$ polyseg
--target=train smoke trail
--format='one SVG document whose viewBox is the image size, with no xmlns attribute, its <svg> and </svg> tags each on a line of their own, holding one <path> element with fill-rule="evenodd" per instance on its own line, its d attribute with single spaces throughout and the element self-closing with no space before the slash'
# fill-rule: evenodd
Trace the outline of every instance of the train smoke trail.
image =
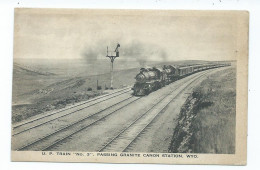
<svg viewBox="0 0 260 170">
<path fill-rule="evenodd" d="M 153 44 L 145 43 L 142 42 L 137 40 L 133 40 L 133 41 L 126 43 L 124 47 L 122 45 L 122 54 L 126 56 L 126 57 L 133 58 L 138 62 L 141 67 L 143 67 L 146 65 L 147 61 L 152 60 L 164 61 L 167 60 L 168 56 L 167 52 L 161 47 L 157 45 Z"/>
<path fill-rule="evenodd" d="M 119 48 L 120 54 L 120 58 L 128 60 L 128 59 L 135 60 L 138 62 L 141 67 L 144 67 L 147 63 L 147 61 L 155 60 L 160 61 L 166 61 L 168 58 L 168 53 L 160 46 L 156 44 L 146 43 L 142 42 L 139 40 L 124 41 L 122 40 L 123 41 L 118 41 L 121 45 L 120 50 Z M 116 46 L 116 42 L 112 43 L 104 40 L 100 40 L 95 43 L 92 43 L 84 48 L 82 51 L 81 55 L 84 60 L 89 64 L 95 64 L 98 60 L 98 59 L 102 58 L 106 56 L 106 45 L 109 44 L 113 44 L 114 46 L 109 47 L 109 50 L 114 50 L 115 46 Z"/>
</svg>

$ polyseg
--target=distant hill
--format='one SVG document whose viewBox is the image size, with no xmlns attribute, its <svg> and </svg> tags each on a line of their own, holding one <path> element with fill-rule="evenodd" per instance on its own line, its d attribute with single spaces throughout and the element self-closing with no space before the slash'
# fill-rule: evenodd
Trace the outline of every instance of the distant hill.
<svg viewBox="0 0 260 170">
<path fill-rule="evenodd" d="M 14 63 L 14 71 L 19 72 L 25 71 L 29 73 L 27 74 L 33 74 L 44 75 L 48 76 L 51 75 L 55 75 L 55 74 L 50 72 L 37 70 L 36 68 L 28 67 L 30 66 L 23 65 L 16 63 Z"/>
</svg>

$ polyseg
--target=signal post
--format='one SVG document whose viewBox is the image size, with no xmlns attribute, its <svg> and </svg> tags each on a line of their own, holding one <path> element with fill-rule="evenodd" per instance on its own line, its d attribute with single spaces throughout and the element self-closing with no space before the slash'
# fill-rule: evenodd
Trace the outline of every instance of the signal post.
<svg viewBox="0 0 260 170">
<path fill-rule="evenodd" d="M 108 46 L 107 49 L 107 53 L 106 57 L 110 58 L 111 62 L 111 66 L 110 73 L 111 76 L 110 89 L 113 89 L 113 63 L 115 59 L 115 58 L 119 57 L 119 52 L 118 48 L 120 47 L 120 44 L 117 44 L 117 46 L 115 50 L 113 52 L 117 53 L 116 54 L 115 56 L 111 54 L 112 55 L 108 55 Z"/>
</svg>

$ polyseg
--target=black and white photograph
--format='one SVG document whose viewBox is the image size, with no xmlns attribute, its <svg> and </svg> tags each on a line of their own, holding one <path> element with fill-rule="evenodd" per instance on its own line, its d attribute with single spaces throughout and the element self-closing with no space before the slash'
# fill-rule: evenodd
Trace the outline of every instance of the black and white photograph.
<svg viewBox="0 0 260 170">
<path fill-rule="evenodd" d="M 209 160 L 208 164 L 232 164 L 237 161 L 244 165 L 243 161 L 246 156 L 246 122 L 247 112 L 244 112 L 247 107 L 247 77 L 248 43 L 248 11 L 185 11 L 163 10 L 101 10 L 79 9 L 48 9 L 16 8 L 14 16 L 14 35 L 12 101 L 12 129 L 11 140 L 12 160 L 17 161 L 37 161 L 41 159 L 57 161 L 59 155 L 73 156 L 72 161 L 109 162 L 116 163 L 121 162 L 151 162 L 158 158 L 157 164 L 162 158 L 166 159 L 160 163 L 174 163 L 185 157 L 184 162 L 190 163 L 189 157 L 201 159 L 207 155 L 216 156 L 225 155 L 220 158 Z M 83 155 L 78 161 L 74 156 L 78 154 Z M 18 153 L 31 153 L 27 157 Z M 234 159 L 237 155 L 241 159 Z M 140 155 L 142 159 L 136 160 Z M 34 153 L 38 154 L 33 158 Z M 44 159 L 44 155 L 49 158 Z M 55 155 L 55 159 L 50 158 Z"/>
</svg>

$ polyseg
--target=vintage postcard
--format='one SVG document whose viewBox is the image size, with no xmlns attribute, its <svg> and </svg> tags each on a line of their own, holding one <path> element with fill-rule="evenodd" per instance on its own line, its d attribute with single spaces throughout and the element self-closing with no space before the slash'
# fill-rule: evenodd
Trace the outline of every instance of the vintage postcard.
<svg viewBox="0 0 260 170">
<path fill-rule="evenodd" d="M 247 115 L 248 39 L 249 13 L 245 11 L 185 11 L 163 10 L 105 10 L 83 9 L 41 9 L 19 8 L 15 10 L 14 27 L 13 87 L 12 96 L 12 123 L 11 156 L 12 161 L 81 162 L 183 164 L 204 164 L 245 165 L 247 156 Z"/>
</svg>

